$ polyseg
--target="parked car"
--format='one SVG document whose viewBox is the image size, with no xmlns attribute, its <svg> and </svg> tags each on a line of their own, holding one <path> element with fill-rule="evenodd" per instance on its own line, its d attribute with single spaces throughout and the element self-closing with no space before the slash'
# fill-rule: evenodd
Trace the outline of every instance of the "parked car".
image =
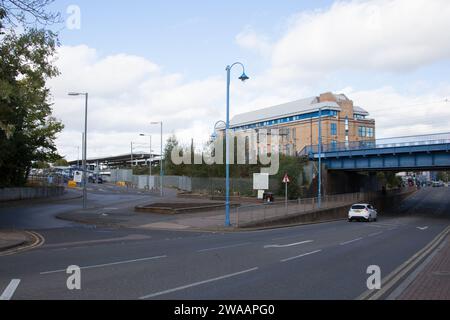
<svg viewBox="0 0 450 320">
<path fill-rule="evenodd" d="M 444 185 L 445 184 L 441 181 L 433 181 L 432 184 L 433 187 L 443 187 Z"/>
<path fill-rule="evenodd" d="M 101 176 L 98 176 L 98 179 L 97 176 L 93 175 L 92 175 L 88 177 L 88 182 L 93 183 L 97 183 L 97 180 L 99 184 L 103 184 L 103 180 Z"/>
<path fill-rule="evenodd" d="M 352 205 L 348 213 L 348 220 L 349 222 L 356 221 L 365 221 L 369 222 L 373 221 L 377 221 L 377 215 L 378 215 L 377 211 L 372 205 L 368 204 L 355 204 L 353 205 Z"/>
</svg>

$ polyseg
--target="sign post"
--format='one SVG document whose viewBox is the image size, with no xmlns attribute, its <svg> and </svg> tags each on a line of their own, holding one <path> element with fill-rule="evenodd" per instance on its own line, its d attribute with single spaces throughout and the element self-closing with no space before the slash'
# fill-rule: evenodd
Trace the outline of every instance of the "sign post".
<svg viewBox="0 0 450 320">
<path fill-rule="evenodd" d="M 286 172 L 282 182 L 285 184 L 285 205 L 287 211 L 288 205 L 288 183 L 290 183 L 290 181 L 289 177 L 287 173 Z"/>
</svg>

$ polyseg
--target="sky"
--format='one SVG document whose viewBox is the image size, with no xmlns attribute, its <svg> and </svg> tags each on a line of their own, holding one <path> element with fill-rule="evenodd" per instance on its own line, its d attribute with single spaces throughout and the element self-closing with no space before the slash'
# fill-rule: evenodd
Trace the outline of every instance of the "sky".
<svg viewBox="0 0 450 320">
<path fill-rule="evenodd" d="M 149 150 L 148 137 L 139 137 L 140 133 L 153 134 L 153 150 L 159 151 L 159 127 L 149 123 L 155 121 L 164 121 L 164 140 L 174 133 L 183 144 L 192 140 L 200 147 L 211 135 L 216 121 L 225 119 L 226 66 L 236 61 L 243 62 L 250 80 L 244 83 L 237 80 L 242 70 L 233 70 L 231 90 L 231 115 L 262 108 L 331 91 L 346 94 L 355 104 L 366 109 L 376 121 L 377 138 L 445 132 L 450 131 L 450 88 L 450 43 L 447 39 L 450 28 L 450 0 L 302 1 L 287 0 L 273 1 L 177 1 L 135 0 L 127 2 L 99 0 L 93 1 L 57 0 L 53 9 L 60 11 L 66 22 L 53 27 L 59 32 L 61 45 L 55 62 L 62 75 L 49 81 L 54 103 L 54 115 L 64 123 L 66 129 L 58 136 L 57 145 L 60 153 L 70 160 L 77 159 L 83 128 L 83 101 L 81 97 L 68 97 L 68 91 L 89 92 L 88 157 L 129 153 L 131 141 L 139 152 Z"/>
</svg>

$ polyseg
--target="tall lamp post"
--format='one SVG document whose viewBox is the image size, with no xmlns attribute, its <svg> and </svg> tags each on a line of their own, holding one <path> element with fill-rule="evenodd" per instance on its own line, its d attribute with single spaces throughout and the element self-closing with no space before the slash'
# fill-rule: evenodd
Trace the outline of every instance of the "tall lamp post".
<svg viewBox="0 0 450 320">
<path fill-rule="evenodd" d="M 157 122 L 151 122 L 152 125 L 160 125 L 160 134 L 161 138 L 160 143 L 161 143 L 160 150 L 160 195 L 162 198 L 164 194 L 163 191 L 163 178 L 164 174 L 163 167 L 163 122 L 161 121 Z"/>
<path fill-rule="evenodd" d="M 152 135 L 140 134 L 140 136 L 147 137 L 149 137 L 149 152 L 150 150 L 149 157 L 149 177 L 148 182 L 149 192 L 150 190 L 150 181 L 152 174 Z"/>
<path fill-rule="evenodd" d="M 322 113 L 322 109 L 320 106 L 319 111 L 319 120 L 318 131 L 319 129 L 318 136 L 318 154 L 319 152 L 318 163 L 319 168 L 318 171 L 318 207 L 321 208 L 321 187 L 322 189 L 321 181 L 322 183 L 321 175 L 322 167 L 321 167 L 322 147 L 322 125 L 321 121 Z"/>
<path fill-rule="evenodd" d="M 226 127 L 226 122 L 222 120 L 220 120 L 216 122 L 214 126 L 214 131 L 212 137 L 214 140 L 217 136 L 217 132 L 218 126 L 219 124 L 223 124 L 224 127 Z"/>
<path fill-rule="evenodd" d="M 72 96 L 80 96 L 84 95 L 85 97 L 85 107 L 84 128 L 82 157 L 83 175 L 83 209 L 87 209 L 87 168 L 86 164 L 87 154 L 87 123 L 88 101 L 88 93 L 71 92 L 67 95 Z"/>
<path fill-rule="evenodd" d="M 229 113 L 230 93 L 231 71 L 234 66 L 238 65 L 242 67 L 243 72 L 239 79 L 244 82 L 250 78 L 245 74 L 245 68 L 243 64 L 239 62 L 232 63 L 234 64 L 226 66 L 227 77 L 226 100 L 226 126 L 225 130 L 226 144 L 226 199 L 225 226 L 228 227 L 230 226 L 230 185 L 229 181 L 230 175 L 229 164 L 230 160 L 229 158 L 230 154 L 229 147 L 229 131 L 230 125 L 229 120 Z"/>
</svg>

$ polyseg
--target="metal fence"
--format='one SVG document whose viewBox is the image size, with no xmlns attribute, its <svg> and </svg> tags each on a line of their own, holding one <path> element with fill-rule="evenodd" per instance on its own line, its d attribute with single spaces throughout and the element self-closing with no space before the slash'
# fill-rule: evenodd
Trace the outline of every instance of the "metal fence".
<svg viewBox="0 0 450 320">
<path fill-rule="evenodd" d="M 325 209 L 343 206 L 365 201 L 369 202 L 379 196 L 379 193 L 375 192 L 369 193 L 352 193 L 333 195 L 329 195 L 321 197 L 320 208 L 319 205 L 318 197 L 312 198 L 308 198 L 293 200 L 287 202 L 279 202 L 255 205 L 249 205 L 237 207 L 234 212 L 234 222 L 237 227 L 251 223 L 268 221 L 276 218 L 287 217 L 313 211 L 319 209 Z"/>
<path fill-rule="evenodd" d="M 402 147 L 428 145 L 445 144 L 450 143 L 450 133 L 438 133 L 440 134 L 435 134 L 411 136 L 388 138 L 360 141 L 342 142 L 331 144 L 322 144 L 321 150 L 323 153 L 345 151 L 352 151 L 370 149 L 392 148 L 397 147 Z M 305 156 L 318 153 L 319 148 L 318 144 L 313 146 L 306 146 L 303 150 L 299 152 L 299 156 Z"/>
<path fill-rule="evenodd" d="M 64 177 L 61 175 L 54 174 L 52 175 L 29 175 L 27 181 L 27 186 L 63 186 L 65 182 Z"/>
</svg>

